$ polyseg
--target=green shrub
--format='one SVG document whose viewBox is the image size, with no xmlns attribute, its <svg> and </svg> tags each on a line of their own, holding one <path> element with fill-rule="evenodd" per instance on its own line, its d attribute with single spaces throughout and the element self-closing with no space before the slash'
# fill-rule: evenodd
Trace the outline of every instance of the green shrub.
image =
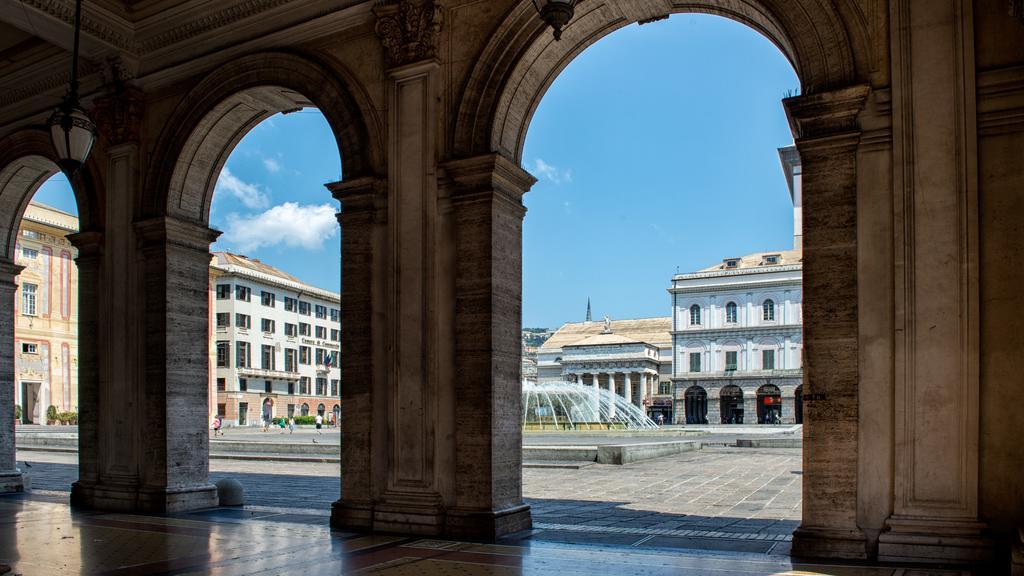
<svg viewBox="0 0 1024 576">
<path fill-rule="evenodd" d="M 295 421 L 297 425 L 310 425 L 315 424 L 315 415 L 304 416 L 300 416 L 296 415 L 298 416 L 294 416 Z"/>
<path fill-rule="evenodd" d="M 78 425 L 78 412 L 60 412 L 57 416 L 57 420 L 64 425 Z"/>
<path fill-rule="evenodd" d="M 57 407 L 51 404 L 47 409 L 46 414 L 48 421 L 57 421 L 59 413 Z"/>
<path fill-rule="evenodd" d="M 21 406 L 16 404 L 14 407 L 15 411 L 15 419 L 16 421 L 20 421 L 22 417 L 22 410 Z"/>
</svg>

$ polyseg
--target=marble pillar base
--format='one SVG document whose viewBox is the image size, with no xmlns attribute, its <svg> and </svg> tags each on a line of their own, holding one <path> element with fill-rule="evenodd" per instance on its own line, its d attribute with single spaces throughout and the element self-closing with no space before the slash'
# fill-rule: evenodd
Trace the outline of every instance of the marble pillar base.
<svg viewBox="0 0 1024 576">
<path fill-rule="evenodd" d="M 111 511 L 168 513 L 179 512 L 215 507 L 219 505 L 219 501 L 216 486 L 209 484 L 160 489 L 143 488 L 133 485 L 123 485 L 107 483 L 93 485 L 76 482 L 72 485 L 71 500 L 72 506 L 90 509 Z"/>
<path fill-rule="evenodd" d="M 879 535 L 879 560 L 891 562 L 926 563 L 937 563 L 946 564 L 955 563 L 972 564 L 988 562 L 992 560 L 994 552 L 994 542 L 985 535 L 985 525 L 979 522 L 969 521 L 954 521 L 938 519 L 903 519 L 891 518 L 887 523 L 890 530 Z"/>
<path fill-rule="evenodd" d="M 340 530 L 390 533 L 427 536 L 435 536 L 479 540 L 493 540 L 509 534 L 532 528 L 532 519 L 529 506 L 525 504 L 502 510 L 471 510 L 453 509 L 445 510 L 437 506 L 411 505 L 376 505 L 366 502 L 352 502 L 340 500 L 332 504 L 331 527 Z"/>
<path fill-rule="evenodd" d="M 446 536 L 458 539 L 495 540 L 504 536 L 532 528 L 532 518 L 529 504 L 521 505 L 502 510 L 466 510 L 456 509 L 448 510 L 446 517 Z"/>
<path fill-rule="evenodd" d="M 862 532 L 851 530 L 840 530 L 800 526 L 793 532 L 792 550 L 791 554 L 795 558 L 831 558 L 854 559 L 867 559 L 867 553 L 866 538 Z"/>
<path fill-rule="evenodd" d="M 8 473 L 0 473 L 0 494 L 20 492 L 25 490 L 23 474 L 20 472 Z"/>
</svg>

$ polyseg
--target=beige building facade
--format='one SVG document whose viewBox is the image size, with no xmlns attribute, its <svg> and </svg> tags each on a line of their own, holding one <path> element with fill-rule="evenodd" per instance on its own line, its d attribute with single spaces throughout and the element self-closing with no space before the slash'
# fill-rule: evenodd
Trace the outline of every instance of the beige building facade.
<svg viewBox="0 0 1024 576">
<path fill-rule="evenodd" d="M 54 424 L 47 416 L 48 407 L 54 406 L 58 412 L 78 412 L 78 275 L 75 260 L 77 250 L 66 237 L 78 231 L 78 218 L 55 208 L 32 202 L 25 211 L 15 245 L 16 263 L 24 269 L 20 272 L 14 304 L 15 332 L 15 366 L 14 403 L 21 407 L 21 422 L 27 424 Z"/>
<path fill-rule="evenodd" d="M 209 206 L 217 176 L 233 146 L 248 129 L 275 113 L 316 106 L 332 127 L 343 163 L 343 178 L 327 188 L 342 204 L 342 496 L 332 508 L 332 524 L 340 528 L 487 539 L 531 527 L 531 512 L 522 495 L 521 370 L 522 197 L 536 181 L 522 166 L 526 133 L 544 91 L 574 56 L 619 28 L 694 10 L 732 18 L 762 33 L 787 56 L 800 78 L 800 94 L 782 99 L 802 162 L 804 389 L 803 517 L 791 543 L 794 555 L 908 562 L 969 562 L 1000 555 L 1020 544 L 1017 528 L 1024 524 L 1024 414 L 1019 380 L 1024 368 L 1019 289 L 1024 283 L 1024 161 L 1024 8 L 1019 0 L 694 0 L 582 0 L 556 42 L 533 0 L 246 1 L 229 3 L 107 0 L 85 3 L 81 96 L 101 135 L 84 167 L 71 179 L 80 205 L 81 231 L 69 238 L 78 250 L 80 451 L 72 503 L 99 510 L 176 511 L 216 506 L 218 495 L 208 475 L 207 410 L 210 245 Z M 24 207 L 40 181 L 58 168 L 44 123 L 67 88 L 73 10 L 68 0 L 26 0 L 0 4 L 0 248 L 0 298 L 14 299 L 19 275 L 14 242 Z M 15 336 L 13 306 L 0 313 L 0 404 L 13 405 Z M 14 449 L 13 414 L 0 410 L 0 490 L 18 490 L 22 483 Z"/>
</svg>

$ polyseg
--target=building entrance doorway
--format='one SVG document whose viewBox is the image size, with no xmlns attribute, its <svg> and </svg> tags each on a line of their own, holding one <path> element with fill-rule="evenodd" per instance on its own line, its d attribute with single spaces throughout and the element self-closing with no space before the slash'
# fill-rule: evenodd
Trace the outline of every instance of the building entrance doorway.
<svg viewBox="0 0 1024 576">
<path fill-rule="evenodd" d="M 22 412 L 22 423 L 27 424 L 39 424 L 43 423 L 43 407 L 40 399 L 42 383 L 38 382 L 21 382 Z"/>
<path fill-rule="evenodd" d="M 803 424 L 803 401 L 802 397 L 803 393 L 803 388 L 801 384 L 795 389 L 794 396 L 794 415 L 796 424 Z"/>
<path fill-rule="evenodd" d="M 685 416 L 687 424 L 708 424 L 707 415 L 708 410 L 707 397 L 707 393 L 705 389 L 699 386 L 692 386 L 685 391 Z"/>
<path fill-rule="evenodd" d="M 244 402 L 240 402 L 238 408 L 238 418 L 239 426 L 243 426 L 247 425 L 247 419 L 248 403 Z"/>
<path fill-rule="evenodd" d="M 744 420 L 744 410 L 743 393 L 742 389 L 734 385 L 729 385 L 721 389 L 720 396 L 721 424 L 742 424 Z"/>
<path fill-rule="evenodd" d="M 757 392 L 757 415 L 759 424 L 777 424 L 781 423 L 782 417 L 782 400 L 781 393 L 778 387 L 774 385 L 769 384 L 760 387 Z"/>
</svg>

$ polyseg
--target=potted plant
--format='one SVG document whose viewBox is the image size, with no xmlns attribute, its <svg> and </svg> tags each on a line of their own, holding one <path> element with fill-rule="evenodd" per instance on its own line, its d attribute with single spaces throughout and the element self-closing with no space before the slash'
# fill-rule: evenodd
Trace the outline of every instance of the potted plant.
<svg viewBox="0 0 1024 576">
<path fill-rule="evenodd" d="M 47 409 L 46 413 L 47 421 L 47 425 L 53 425 L 58 419 L 59 414 L 56 406 L 50 405 Z"/>
<path fill-rule="evenodd" d="M 20 421 L 22 417 L 22 409 L 20 405 L 17 404 L 16 403 L 14 407 L 15 411 L 15 424 L 20 424 Z"/>
</svg>

